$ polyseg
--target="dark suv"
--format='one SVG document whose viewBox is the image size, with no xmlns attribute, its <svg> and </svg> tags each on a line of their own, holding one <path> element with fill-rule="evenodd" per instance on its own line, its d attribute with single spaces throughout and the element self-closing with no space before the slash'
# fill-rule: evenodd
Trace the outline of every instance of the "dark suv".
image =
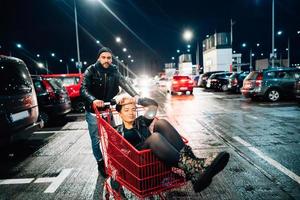
<svg viewBox="0 0 300 200">
<path fill-rule="evenodd" d="M 300 102 L 300 73 L 296 74 L 296 83 L 295 81 L 294 91 L 296 99 Z"/>
<path fill-rule="evenodd" d="M 220 91 L 227 91 L 228 89 L 228 79 L 232 72 L 222 72 L 218 73 L 215 73 L 213 74 L 207 79 L 206 88 L 211 89 L 217 90 Z"/>
<path fill-rule="evenodd" d="M 243 84 L 243 88 L 240 90 L 245 97 L 249 97 L 253 99 L 260 97 L 263 97 L 268 100 L 274 102 L 279 100 L 282 96 L 290 97 L 294 96 L 294 87 L 296 79 L 296 74 L 300 74 L 300 69 L 294 68 L 272 68 L 261 71 L 263 72 L 254 71 L 249 74 L 244 80 Z"/>
<path fill-rule="evenodd" d="M 209 71 L 211 72 L 207 72 L 201 75 L 198 81 L 198 86 L 206 88 L 207 79 L 213 74 L 216 73 L 223 72 L 225 71 Z"/>
<path fill-rule="evenodd" d="M 32 76 L 32 77 L 37 95 L 39 108 L 40 112 L 40 116 L 41 118 L 44 122 L 46 124 L 52 119 L 57 119 L 57 117 L 61 116 L 65 116 L 67 113 L 71 111 L 71 102 L 66 89 L 65 88 L 62 84 L 61 81 L 54 78 L 43 78 L 40 76 Z"/>
<path fill-rule="evenodd" d="M 16 58 L 4 56 L 0 56 L 0 147 L 7 146 L 11 140 L 21 137 L 21 138 L 29 136 L 28 134 L 39 128 L 43 127 L 43 121 L 39 119 L 39 115 L 38 104 L 37 99 L 32 80 L 30 76 L 27 68 L 25 64 L 22 60 Z"/>
<path fill-rule="evenodd" d="M 50 74 L 48 75 L 41 75 L 42 77 L 47 78 L 52 78 L 56 79 L 61 80 L 63 85 L 66 89 L 71 100 L 72 105 L 73 109 L 77 112 L 85 112 L 84 103 L 81 97 L 80 96 L 80 91 L 81 83 L 83 78 L 83 74 Z"/>
<path fill-rule="evenodd" d="M 233 74 L 229 76 L 228 81 L 229 81 L 228 86 L 228 91 L 234 93 L 240 93 L 240 89 L 241 89 L 243 85 L 243 81 L 245 78 L 249 73 L 250 72 L 234 72 Z"/>
</svg>

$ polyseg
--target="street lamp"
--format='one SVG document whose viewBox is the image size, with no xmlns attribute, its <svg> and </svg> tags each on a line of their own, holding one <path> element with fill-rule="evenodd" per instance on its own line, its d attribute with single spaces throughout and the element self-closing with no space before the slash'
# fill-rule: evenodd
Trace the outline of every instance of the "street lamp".
<svg viewBox="0 0 300 200">
<path fill-rule="evenodd" d="M 81 73 L 81 69 L 82 65 L 80 59 L 79 41 L 78 34 L 78 29 L 77 14 L 76 0 L 73 0 L 74 4 L 74 11 L 75 25 L 76 39 L 77 55 L 77 61 L 76 65 L 78 68 L 80 75 Z"/>
<path fill-rule="evenodd" d="M 98 40 L 95 41 L 97 42 L 95 43 L 100 44 L 100 41 Z"/>
<path fill-rule="evenodd" d="M 126 52 L 128 50 L 125 48 L 123 48 L 123 52 Z"/>
<path fill-rule="evenodd" d="M 38 54 L 35 56 L 39 58 L 40 56 L 40 54 Z"/>
<path fill-rule="evenodd" d="M 120 37 L 116 37 L 116 41 L 117 43 L 121 43 L 121 38 Z"/>
<path fill-rule="evenodd" d="M 55 53 L 51 53 L 51 56 L 54 57 L 55 57 Z"/>
<path fill-rule="evenodd" d="M 183 37 L 186 41 L 190 41 L 191 40 L 193 36 L 193 32 L 190 30 L 185 30 L 183 34 Z"/>
<path fill-rule="evenodd" d="M 16 43 L 17 48 L 22 48 L 22 45 L 18 43 L 17 45 Z"/>
</svg>

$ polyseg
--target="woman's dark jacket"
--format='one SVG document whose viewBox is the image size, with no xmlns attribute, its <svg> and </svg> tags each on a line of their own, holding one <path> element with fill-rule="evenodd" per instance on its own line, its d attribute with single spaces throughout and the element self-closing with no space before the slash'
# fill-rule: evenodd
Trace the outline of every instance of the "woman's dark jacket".
<svg viewBox="0 0 300 200">
<path fill-rule="evenodd" d="M 138 95 L 138 94 L 125 79 L 120 73 L 115 65 L 112 65 L 105 69 L 98 61 L 94 64 L 89 66 L 85 71 L 83 80 L 81 86 L 80 93 L 85 103 L 85 107 L 86 111 L 90 112 L 94 112 L 92 108 L 92 102 L 97 99 L 105 102 L 109 102 L 118 94 L 119 90 L 119 86 L 125 90 L 129 95 L 134 96 Z"/>
</svg>

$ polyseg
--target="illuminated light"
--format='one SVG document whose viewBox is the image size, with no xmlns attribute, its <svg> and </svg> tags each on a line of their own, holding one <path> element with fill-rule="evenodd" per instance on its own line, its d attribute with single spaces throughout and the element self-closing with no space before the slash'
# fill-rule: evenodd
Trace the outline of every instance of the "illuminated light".
<svg viewBox="0 0 300 200">
<path fill-rule="evenodd" d="M 190 30 L 185 30 L 183 34 L 183 38 L 187 41 L 190 41 L 192 39 L 193 35 L 192 31 Z"/>
<path fill-rule="evenodd" d="M 116 42 L 119 43 L 121 42 L 121 38 L 120 37 L 116 37 Z"/>
</svg>

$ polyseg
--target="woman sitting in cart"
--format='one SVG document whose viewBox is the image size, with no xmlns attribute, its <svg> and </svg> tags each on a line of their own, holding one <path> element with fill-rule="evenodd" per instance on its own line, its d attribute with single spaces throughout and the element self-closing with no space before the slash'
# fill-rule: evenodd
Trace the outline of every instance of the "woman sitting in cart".
<svg viewBox="0 0 300 200">
<path fill-rule="evenodd" d="M 137 103 L 134 98 L 124 97 L 116 106 L 116 110 L 118 111 L 123 123 L 115 128 L 130 143 L 138 150 L 147 149 L 151 149 L 155 155 L 167 165 L 177 167 L 181 169 L 185 172 L 187 180 L 191 180 L 195 192 L 199 192 L 209 186 L 214 176 L 225 168 L 229 160 L 229 153 L 225 152 L 220 152 L 213 158 L 197 158 L 194 154 L 190 146 L 186 145 L 177 131 L 169 122 L 163 119 L 155 120 L 152 134 L 149 129 L 149 128 L 155 117 L 158 105 L 156 101 L 148 98 L 139 98 Z M 137 116 L 136 103 L 146 108 L 143 116 Z"/>
</svg>

